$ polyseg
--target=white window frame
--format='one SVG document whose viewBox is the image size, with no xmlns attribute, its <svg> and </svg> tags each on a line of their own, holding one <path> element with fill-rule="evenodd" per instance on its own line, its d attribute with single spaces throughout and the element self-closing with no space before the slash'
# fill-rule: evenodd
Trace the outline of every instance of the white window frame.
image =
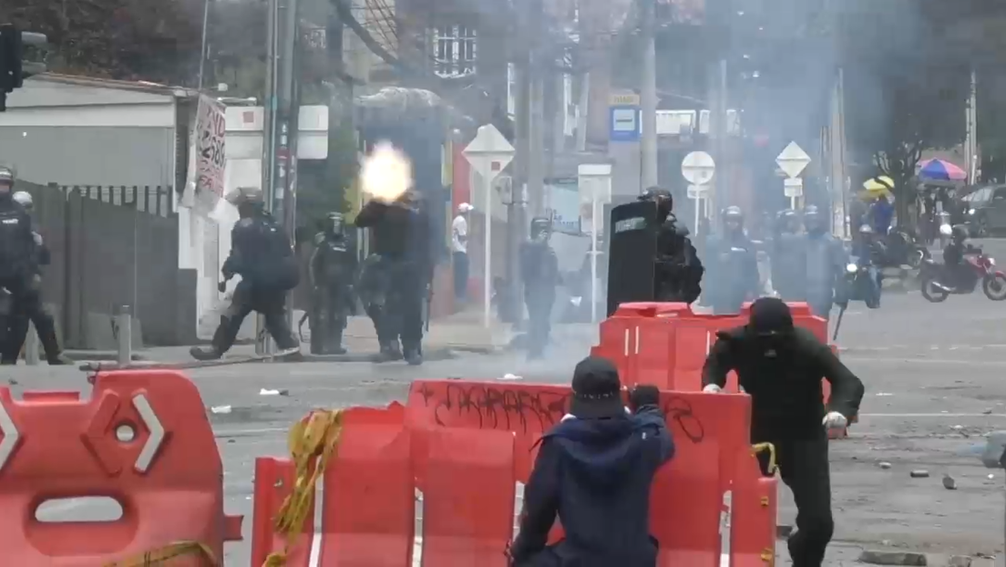
<svg viewBox="0 0 1006 567">
<path fill-rule="evenodd" d="M 433 30 L 432 55 L 434 62 L 434 73 L 441 78 L 460 78 L 474 75 L 477 70 L 478 33 L 476 27 L 464 25 L 436 26 Z"/>
</svg>

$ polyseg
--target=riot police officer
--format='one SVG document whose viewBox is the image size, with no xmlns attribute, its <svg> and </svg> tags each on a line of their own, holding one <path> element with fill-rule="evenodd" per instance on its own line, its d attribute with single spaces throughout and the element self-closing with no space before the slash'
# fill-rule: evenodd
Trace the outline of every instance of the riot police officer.
<svg viewBox="0 0 1006 567">
<path fill-rule="evenodd" d="M 657 187 L 649 187 L 639 199 L 656 203 L 658 228 L 655 274 L 655 296 L 656 301 L 693 303 L 701 293 L 701 281 L 704 269 L 688 236 L 688 228 L 679 225 L 673 211 L 673 199 L 670 191 Z"/>
<path fill-rule="evenodd" d="M 10 334 L 3 347 L 2 364 L 16 364 L 27 335 L 30 320 L 34 325 L 47 361 L 51 365 L 72 364 L 71 360 L 62 353 L 58 343 L 53 317 L 45 308 L 41 300 L 41 285 L 17 301 L 13 308 L 8 330 Z M 41 236 L 37 231 L 33 231 L 36 255 L 35 264 L 35 275 L 41 279 L 41 267 L 50 264 L 50 253 Z M 13 196 L 14 201 L 21 205 L 30 215 L 33 210 L 33 200 L 31 194 L 25 191 L 16 191 Z"/>
<path fill-rule="evenodd" d="M 836 296 L 835 289 L 843 289 L 839 286 L 848 259 L 842 244 L 827 231 L 827 223 L 817 207 L 812 205 L 805 208 L 803 216 L 806 233 L 804 239 L 806 252 L 805 297 L 814 314 L 827 320 L 830 316 L 831 307 L 835 304 L 841 307 L 848 302 L 841 292 Z"/>
<path fill-rule="evenodd" d="M 403 358 L 411 365 L 422 364 L 423 304 L 431 285 L 433 264 L 428 215 L 421 205 L 418 194 L 411 190 L 392 202 L 374 198 L 364 205 L 355 220 L 356 227 L 372 229 L 373 250 L 380 258 L 378 265 L 388 283 L 387 295 L 379 316 L 380 324 L 376 325 L 380 343 L 379 361 L 388 361 Z"/>
<path fill-rule="evenodd" d="M 799 302 L 806 301 L 806 252 L 805 241 L 800 234 L 800 220 L 796 211 L 792 209 L 786 209 L 779 213 L 770 256 L 772 287 L 782 300 L 789 302 Z"/>
<path fill-rule="evenodd" d="M 706 286 L 709 299 L 715 314 L 734 314 L 739 313 L 744 300 L 754 300 L 759 294 L 760 282 L 758 269 L 757 252 L 754 244 L 747 236 L 744 229 L 744 214 L 738 206 L 729 206 L 722 213 L 723 231 L 721 236 L 711 243 L 707 260 L 710 264 L 710 272 L 712 276 Z"/>
<path fill-rule="evenodd" d="M 41 237 L 33 230 L 30 216 L 23 204 L 14 199 L 15 174 L 10 168 L 0 167 L 0 287 L 7 291 L 4 297 L 0 297 L 0 342 L 4 364 L 15 364 L 27 331 L 27 320 L 34 320 L 49 364 L 66 364 L 71 362 L 61 355 L 57 341 L 53 319 L 46 314 L 41 302 L 40 260 L 48 260 L 43 253 Z"/>
<path fill-rule="evenodd" d="M 528 342 L 529 358 L 540 359 L 549 340 L 551 316 L 555 299 L 556 287 L 561 281 L 556 254 L 549 244 L 551 224 L 548 218 L 536 217 L 531 220 L 530 241 L 522 243 L 519 253 L 520 259 L 520 268 L 524 283 L 524 300 L 528 312 L 529 322 Z"/>
<path fill-rule="evenodd" d="M 347 323 L 347 318 L 354 308 L 353 284 L 356 268 L 356 255 L 349 245 L 344 229 L 343 214 L 333 212 L 328 215 L 328 222 L 324 231 L 318 233 L 314 238 L 315 248 L 311 258 L 309 272 L 313 293 L 313 303 L 311 313 L 311 354 L 346 354 L 342 345 L 342 335 Z"/>
<path fill-rule="evenodd" d="M 230 253 L 221 270 L 225 280 L 218 285 L 222 293 L 226 288 L 226 282 L 236 275 L 241 275 L 241 280 L 235 288 L 230 305 L 222 315 L 210 348 L 193 347 L 189 353 L 198 360 L 218 359 L 232 347 L 243 321 L 254 310 L 264 315 L 267 330 L 281 350 L 290 351 L 299 347 L 286 321 L 286 293 L 299 284 L 299 269 L 288 238 L 284 230 L 264 208 L 261 189 L 242 186 L 227 198 L 237 207 L 240 218 L 232 230 L 232 245 Z M 300 353 L 291 353 L 291 359 Z"/>
</svg>

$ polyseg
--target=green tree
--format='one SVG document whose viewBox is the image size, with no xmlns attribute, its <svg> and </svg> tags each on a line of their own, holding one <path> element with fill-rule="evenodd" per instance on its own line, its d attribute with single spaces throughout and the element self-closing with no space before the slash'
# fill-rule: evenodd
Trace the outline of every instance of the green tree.
<svg viewBox="0 0 1006 567">
<path fill-rule="evenodd" d="M 140 80 L 176 84 L 191 84 L 196 74 L 201 46 L 202 0 L 79 0 L 70 2 L 58 0 L 5 0 L 4 7 L 10 21 L 22 29 L 45 33 L 52 47 L 47 65 L 54 72 L 128 80 Z"/>
</svg>

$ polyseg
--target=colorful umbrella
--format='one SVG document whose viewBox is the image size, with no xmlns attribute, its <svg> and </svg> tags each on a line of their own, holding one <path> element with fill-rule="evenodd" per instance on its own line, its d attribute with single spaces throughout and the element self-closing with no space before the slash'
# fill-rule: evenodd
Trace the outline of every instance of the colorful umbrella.
<svg viewBox="0 0 1006 567">
<path fill-rule="evenodd" d="M 919 179 L 930 180 L 939 180 L 962 181 L 967 179 L 967 173 L 959 167 L 949 162 L 939 159 L 931 159 L 920 163 L 920 168 L 918 173 Z"/>
</svg>

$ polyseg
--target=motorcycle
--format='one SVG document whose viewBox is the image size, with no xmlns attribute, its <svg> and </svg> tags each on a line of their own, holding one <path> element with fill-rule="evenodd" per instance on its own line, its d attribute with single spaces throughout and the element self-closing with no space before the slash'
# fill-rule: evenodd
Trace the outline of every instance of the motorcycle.
<svg viewBox="0 0 1006 567">
<path fill-rule="evenodd" d="M 1006 274 L 999 270 L 995 270 L 995 262 L 993 258 L 984 254 L 980 248 L 974 248 L 964 255 L 964 260 L 970 268 L 971 277 L 965 282 L 959 282 L 956 286 L 946 284 L 949 275 L 947 267 L 936 263 L 931 259 L 925 260 L 920 271 L 921 291 L 924 298 L 933 303 L 943 302 L 952 294 L 965 295 L 973 293 L 979 281 L 982 281 L 982 291 L 990 300 L 997 301 L 1006 300 Z"/>
<path fill-rule="evenodd" d="M 854 256 L 850 259 L 850 263 L 846 265 L 845 284 L 847 292 L 846 296 L 851 301 L 864 301 L 868 309 L 876 309 L 880 307 L 880 283 L 874 279 L 879 276 L 871 272 L 871 266 L 868 262 L 862 263 Z"/>
<path fill-rule="evenodd" d="M 930 258 L 931 254 L 923 241 L 911 231 L 892 229 L 884 239 L 887 251 L 885 264 L 889 267 L 899 267 L 906 264 L 913 269 L 918 269 L 924 261 Z"/>
</svg>

